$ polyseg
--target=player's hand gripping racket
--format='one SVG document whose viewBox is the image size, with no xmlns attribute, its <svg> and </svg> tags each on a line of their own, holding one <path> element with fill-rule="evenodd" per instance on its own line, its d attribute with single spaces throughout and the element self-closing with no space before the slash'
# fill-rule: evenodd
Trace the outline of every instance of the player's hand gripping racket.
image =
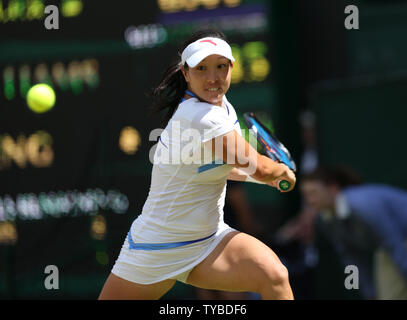
<svg viewBox="0 0 407 320">
<path fill-rule="evenodd" d="M 289 167 L 292 171 L 296 172 L 296 165 L 289 152 L 287 149 L 267 127 L 261 122 L 256 117 L 253 112 L 247 112 L 243 114 L 244 121 L 250 132 L 250 133 L 254 135 L 268 157 L 275 161 L 283 163 Z M 284 191 L 289 190 L 291 186 L 289 182 L 285 180 L 278 181 L 279 188 Z"/>
</svg>

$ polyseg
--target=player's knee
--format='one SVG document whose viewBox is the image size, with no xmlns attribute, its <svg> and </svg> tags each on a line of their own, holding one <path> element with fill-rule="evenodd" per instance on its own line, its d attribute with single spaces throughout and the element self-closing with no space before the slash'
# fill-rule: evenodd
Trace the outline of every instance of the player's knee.
<svg viewBox="0 0 407 320">
<path fill-rule="evenodd" d="M 264 277 L 260 279 L 259 286 L 259 291 L 261 292 L 270 291 L 283 290 L 290 287 L 289 282 L 289 274 L 288 270 L 281 262 L 277 262 L 273 261 L 274 262 L 264 265 L 263 273 Z"/>
<path fill-rule="evenodd" d="M 280 285 L 288 283 L 289 279 L 289 275 L 288 270 L 282 263 L 277 264 L 279 265 L 273 266 L 273 267 L 269 272 L 269 279 L 273 286 L 274 285 Z"/>
</svg>

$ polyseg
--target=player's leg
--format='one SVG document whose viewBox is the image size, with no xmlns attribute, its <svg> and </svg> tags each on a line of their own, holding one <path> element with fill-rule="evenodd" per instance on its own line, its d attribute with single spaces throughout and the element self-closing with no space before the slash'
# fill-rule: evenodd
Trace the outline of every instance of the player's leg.
<svg viewBox="0 0 407 320">
<path fill-rule="evenodd" d="M 202 288 L 229 291 L 246 291 L 255 292 L 261 294 L 262 299 L 293 299 L 293 295 L 289 281 L 288 272 L 275 253 L 267 246 L 257 239 L 247 234 L 239 232 L 232 232 L 225 236 L 225 237 L 208 257 L 194 268 L 188 276 L 187 283 Z"/>
<path fill-rule="evenodd" d="M 111 272 L 104 285 L 99 297 L 99 300 L 155 300 L 161 298 L 165 293 L 171 289 L 174 284 L 175 284 L 176 280 L 166 280 L 152 284 L 146 285 L 136 283 L 128 281 L 117 276 L 112 273 Z"/>
</svg>

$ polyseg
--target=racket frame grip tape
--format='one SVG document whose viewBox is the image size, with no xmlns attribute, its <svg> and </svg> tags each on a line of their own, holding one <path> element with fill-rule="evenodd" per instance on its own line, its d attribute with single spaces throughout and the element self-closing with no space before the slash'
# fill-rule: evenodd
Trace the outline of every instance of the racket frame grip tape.
<svg viewBox="0 0 407 320">
<path fill-rule="evenodd" d="M 288 181 L 284 180 L 280 180 L 278 183 L 279 188 L 283 191 L 286 191 L 290 189 L 291 185 Z"/>
</svg>

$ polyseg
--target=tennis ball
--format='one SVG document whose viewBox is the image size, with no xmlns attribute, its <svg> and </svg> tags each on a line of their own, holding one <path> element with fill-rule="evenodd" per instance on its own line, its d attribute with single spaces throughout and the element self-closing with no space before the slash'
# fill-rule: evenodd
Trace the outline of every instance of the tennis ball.
<svg viewBox="0 0 407 320">
<path fill-rule="evenodd" d="M 33 111 L 37 113 L 43 113 L 48 111 L 54 106 L 56 99 L 55 93 L 53 89 L 49 85 L 45 84 L 37 84 L 32 87 L 29 90 L 26 97 L 29 108 Z"/>
</svg>

